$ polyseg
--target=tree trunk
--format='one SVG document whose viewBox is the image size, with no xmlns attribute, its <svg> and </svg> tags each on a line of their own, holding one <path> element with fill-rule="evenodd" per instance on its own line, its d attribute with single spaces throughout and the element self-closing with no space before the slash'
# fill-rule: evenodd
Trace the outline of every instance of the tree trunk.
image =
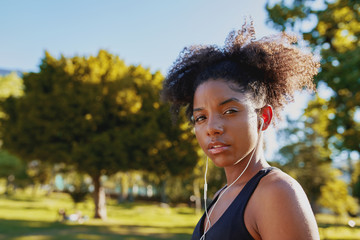
<svg viewBox="0 0 360 240">
<path fill-rule="evenodd" d="M 105 190 L 101 183 L 100 179 L 100 175 L 95 175 L 97 176 L 92 176 L 92 178 L 94 186 L 94 197 L 95 209 L 95 213 L 94 218 L 105 220 L 107 219 L 106 202 Z"/>
</svg>

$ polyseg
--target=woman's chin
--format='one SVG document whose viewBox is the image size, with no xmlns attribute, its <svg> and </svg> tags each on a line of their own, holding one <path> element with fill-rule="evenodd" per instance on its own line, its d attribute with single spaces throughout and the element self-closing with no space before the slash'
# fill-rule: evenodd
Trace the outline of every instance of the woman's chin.
<svg viewBox="0 0 360 240">
<path fill-rule="evenodd" d="M 236 163 L 236 161 L 232 159 L 230 160 L 231 159 L 227 159 L 216 157 L 211 158 L 212 161 L 216 167 L 223 168 L 227 167 L 232 166 Z"/>
</svg>

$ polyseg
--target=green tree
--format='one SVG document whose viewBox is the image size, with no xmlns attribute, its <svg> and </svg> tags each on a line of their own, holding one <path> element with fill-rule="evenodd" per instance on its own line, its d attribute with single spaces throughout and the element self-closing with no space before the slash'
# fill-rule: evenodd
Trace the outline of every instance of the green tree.
<svg viewBox="0 0 360 240">
<path fill-rule="evenodd" d="M 340 174 L 335 169 L 332 175 L 334 175 L 333 180 L 329 181 L 325 185 L 321 187 L 321 196 L 319 199 L 319 203 L 323 206 L 330 209 L 337 215 L 341 215 L 349 213 L 355 216 L 358 212 L 358 206 L 354 198 L 350 196 L 348 192 L 348 188 L 347 184 L 343 181 L 337 178 Z"/>
<path fill-rule="evenodd" d="M 267 4 L 266 6 L 269 16 L 268 23 L 279 30 L 290 30 L 298 32 L 308 41 L 313 49 L 321 54 L 321 70 L 316 80 L 332 90 L 332 94 L 324 104 L 331 111 L 325 121 L 329 122 L 326 131 L 328 132 L 327 139 L 329 146 L 333 148 L 333 155 L 354 151 L 360 153 L 360 146 L 358 140 L 360 137 L 360 120 L 356 117 L 360 112 L 360 27 L 360 5 L 359 1 L 351 0 L 319 1 L 324 5 L 319 9 L 319 2 L 315 5 L 313 1 L 299 0 L 293 1 L 279 1 L 275 4 Z M 354 173 L 352 161 L 347 162 L 350 175 Z M 311 111 L 311 105 L 307 108 Z"/>
<path fill-rule="evenodd" d="M 24 87 L 22 78 L 21 78 L 14 72 L 4 76 L 0 76 L 0 102 L 2 102 L 6 99 L 10 97 L 14 97 L 15 98 L 19 97 L 23 95 L 23 89 Z M 0 109 L 0 119 L 4 118 L 5 114 L 1 108 Z M 2 145 L 2 140 L 0 138 L 0 150 Z"/>
<path fill-rule="evenodd" d="M 288 127 L 281 131 L 284 142 L 286 141 L 286 145 L 282 147 L 279 151 L 282 157 L 280 161 L 283 169 L 293 177 L 298 180 L 303 187 L 308 196 L 313 209 L 316 213 L 319 209 L 317 203 L 320 196 L 321 195 L 320 188 L 333 179 L 330 173 L 333 171 L 331 167 L 331 152 L 328 147 L 327 138 L 328 131 L 326 130 L 330 121 L 326 121 L 328 115 L 331 111 L 324 104 L 326 101 L 317 96 L 315 99 L 309 102 L 309 106 L 304 115 L 300 119 L 300 121 L 296 121 L 288 119 Z"/>
<path fill-rule="evenodd" d="M 6 178 L 7 180 L 6 189 L 6 193 L 8 193 L 10 184 L 14 184 L 18 176 L 21 180 L 23 174 L 20 173 L 25 173 L 25 166 L 20 159 L 6 151 L 1 149 L 2 145 L 2 140 L 0 137 L 0 178 Z M 0 76 L 0 102 L 4 102 L 6 98 L 12 97 L 17 98 L 23 95 L 23 80 L 14 72 L 4 76 Z M 0 107 L 0 119 L 6 116 Z"/>
<path fill-rule="evenodd" d="M 22 169 L 22 162 L 16 157 L 10 154 L 6 151 L 4 150 L 0 150 L 0 178 L 5 178 L 6 180 L 6 185 L 5 194 L 9 194 L 9 188 L 15 179 L 16 174 Z"/>
<path fill-rule="evenodd" d="M 44 185 L 46 184 L 48 188 L 47 194 L 50 194 L 52 191 L 52 180 L 54 179 L 55 175 L 53 170 L 54 168 L 52 164 L 48 162 L 44 161 L 35 160 L 28 162 L 28 163 L 25 170 L 26 170 L 26 174 L 31 180 L 31 184 L 33 188 L 33 195 L 35 196 L 39 187 Z"/>
<path fill-rule="evenodd" d="M 0 76 L 0 101 L 4 101 L 7 98 L 11 96 L 14 97 L 19 97 L 23 95 L 23 80 L 14 72 L 4 76 Z M 5 116 L 1 109 L 0 110 L 0 118 L 2 118 Z"/>
<path fill-rule="evenodd" d="M 19 97 L 23 95 L 23 82 L 22 78 L 18 76 L 15 72 L 13 72 L 9 74 L 4 76 L 0 76 L 0 99 L 3 100 L 11 96 L 15 97 Z"/>
<path fill-rule="evenodd" d="M 197 147 L 195 136 L 191 131 L 191 127 L 183 114 L 181 116 L 176 122 L 172 122 L 168 106 L 163 107 L 158 109 L 158 116 L 157 123 L 161 128 L 154 137 L 159 140 L 147 150 L 149 164 L 146 170 L 155 173 L 158 177 L 160 182 L 161 196 L 161 202 L 168 202 L 166 191 L 168 182 L 172 177 L 181 176 L 184 178 L 189 177 L 199 158 L 196 151 Z M 176 193 L 172 193 L 172 195 L 176 195 Z"/>
<path fill-rule="evenodd" d="M 360 202 L 360 161 L 358 161 L 356 165 L 354 173 L 352 177 L 352 184 L 353 194 L 352 194 L 356 199 L 357 197 L 358 202 Z"/>
<path fill-rule="evenodd" d="M 179 138 L 178 134 L 184 133 L 189 130 L 177 130 L 176 126 L 172 126 L 169 118 L 164 117 L 168 107 L 159 101 L 159 94 L 163 78 L 159 72 L 152 74 L 149 70 L 139 66 L 127 66 L 118 56 L 114 56 L 101 49 L 97 56 L 67 58 L 63 56 L 59 59 L 54 58 L 46 52 L 38 73 L 30 73 L 24 76 L 25 92 L 24 96 L 20 98 L 8 97 L 3 105 L 6 116 L 3 120 L 4 147 L 29 161 L 36 159 L 54 164 L 62 162 L 72 165 L 77 171 L 87 173 L 92 179 L 94 187 L 95 218 L 106 218 L 105 193 L 101 181 L 101 175 L 111 175 L 119 171 L 126 171 L 132 169 L 147 169 L 151 171 L 167 171 L 173 167 L 172 173 L 180 172 L 183 167 L 190 168 L 197 160 L 186 158 L 190 152 L 188 143 L 180 144 L 186 147 L 177 147 L 176 142 Z M 167 168 L 162 167 L 164 162 L 168 162 Z M 172 154 L 165 153 L 170 150 Z"/>
</svg>

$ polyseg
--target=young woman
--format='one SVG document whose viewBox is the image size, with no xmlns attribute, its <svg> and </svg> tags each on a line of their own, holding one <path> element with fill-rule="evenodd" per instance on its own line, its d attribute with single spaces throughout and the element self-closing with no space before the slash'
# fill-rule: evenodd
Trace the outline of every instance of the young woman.
<svg viewBox="0 0 360 240">
<path fill-rule="evenodd" d="M 316 221 L 306 195 L 300 185 L 292 178 L 278 169 L 270 167 L 263 155 L 263 133 L 279 115 L 284 105 L 293 99 L 294 92 L 303 88 L 314 89 L 313 76 L 317 74 L 319 64 L 312 54 L 303 51 L 294 45 L 297 39 L 284 33 L 255 41 L 255 32 L 252 24 L 244 25 L 240 31 L 230 33 L 223 48 L 215 46 L 193 46 L 184 49 L 170 70 L 163 87 L 163 98 L 172 103 L 172 112 L 176 114 L 184 106 L 189 119 L 194 125 L 195 134 L 202 149 L 215 165 L 224 169 L 228 184 L 218 192 L 195 228 L 192 239 L 221 240 L 234 239 L 293 240 L 319 239 Z"/>
</svg>

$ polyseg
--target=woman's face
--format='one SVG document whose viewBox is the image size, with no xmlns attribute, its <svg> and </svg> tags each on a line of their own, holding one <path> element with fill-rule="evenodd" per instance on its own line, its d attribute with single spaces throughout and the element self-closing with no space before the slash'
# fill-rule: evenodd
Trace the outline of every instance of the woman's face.
<svg viewBox="0 0 360 240">
<path fill-rule="evenodd" d="M 221 167 L 232 166 L 238 161 L 250 156 L 250 154 L 256 145 L 258 136 L 258 119 L 255 110 L 256 109 L 248 94 L 233 90 L 235 85 L 220 79 L 210 79 L 199 85 L 194 94 L 194 103 L 193 116 L 195 124 L 195 131 L 197 139 L 201 147 L 208 157 L 212 159 L 216 166 Z"/>
</svg>

